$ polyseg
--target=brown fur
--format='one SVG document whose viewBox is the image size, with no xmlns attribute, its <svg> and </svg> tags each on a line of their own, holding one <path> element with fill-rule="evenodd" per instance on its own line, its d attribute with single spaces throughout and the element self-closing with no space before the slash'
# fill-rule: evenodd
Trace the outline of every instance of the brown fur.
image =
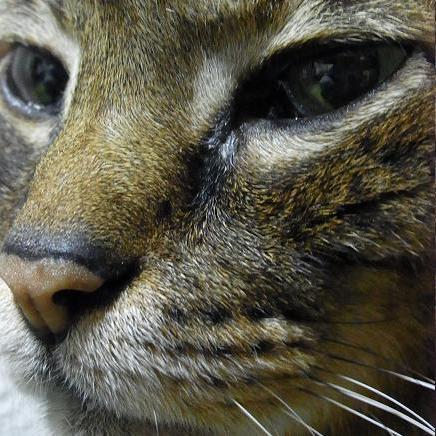
<svg viewBox="0 0 436 436">
<path fill-rule="evenodd" d="M 23 138 L 21 133 L 35 127 L 0 103 L 0 237 L 31 231 L 57 242 L 79 233 L 126 261 L 140 258 L 140 267 L 129 285 L 105 307 L 96 307 L 80 317 L 64 342 L 47 350 L 27 332 L 8 295 L 2 296 L 1 308 L 8 322 L 4 347 L 24 380 L 33 377 L 67 405 L 51 418 L 67 433 L 110 434 L 154 432 L 154 413 L 162 432 L 196 434 L 242 434 L 253 431 L 253 425 L 231 401 L 238 401 L 272 431 L 282 434 L 303 434 L 304 428 L 286 415 L 277 400 L 261 386 L 268 386 L 319 431 L 331 434 L 374 434 L 377 429 L 300 388 L 330 396 L 367 414 L 367 407 L 314 382 L 310 376 L 337 383 L 336 373 L 355 378 L 408 402 L 417 397 L 421 414 L 430 400 L 427 393 L 380 372 L 332 357 L 354 360 L 404 373 L 405 367 L 429 375 L 433 293 L 431 266 L 433 199 L 429 159 L 433 151 L 432 67 L 420 50 L 433 44 L 432 8 L 423 1 L 163 1 L 42 1 L 0 0 L 0 14 L 14 14 L 14 7 L 30 17 L 32 9 L 42 21 L 58 19 L 58 28 L 80 47 L 80 67 L 63 115 L 49 124 L 46 137 L 37 144 Z M 419 47 L 398 73 L 373 93 L 323 121 L 292 128 L 251 122 L 230 133 L 233 148 L 226 157 L 219 124 L 239 84 L 279 49 L 290 48 L 290 57 L 307 45 L 328 41 L 370 40 L 379 38 L 399 40 Z M 384 423 L 412 435 L 411 427 L 371 410 Z M 0 39 L 11 43 L 17 36 L 0 31 Z M 66 416 L 72 428 L 63 428 L 62 417 Z M 30 42 L 38 45 L 34 30 Z"/>
</svg>

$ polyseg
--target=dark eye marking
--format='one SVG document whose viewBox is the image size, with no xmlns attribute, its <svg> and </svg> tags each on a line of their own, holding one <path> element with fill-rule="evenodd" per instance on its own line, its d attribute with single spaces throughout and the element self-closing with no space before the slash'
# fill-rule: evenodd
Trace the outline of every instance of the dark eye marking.
<svg viewBox="0 0 436 436">
<path fill-rule="evenodd" d="M 233 157 L 237 151 L 238 141 L 236 134 L 232 131 L 231 116 L 231 109 L 227 108 L 217 115 L 215 121 L 212 127 L 199 144 L 199 150 L 196 155 L 188 159 L 189 177 L 189 183 L 191 194 L 193 199 L 189 207 L 192 209 L 200 207 L 219 194 L 232 167 Z"/>
</svg>

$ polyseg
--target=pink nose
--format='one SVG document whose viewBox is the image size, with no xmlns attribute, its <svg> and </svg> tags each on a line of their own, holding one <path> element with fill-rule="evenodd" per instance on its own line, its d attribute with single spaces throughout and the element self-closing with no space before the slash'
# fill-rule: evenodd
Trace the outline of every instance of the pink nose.
<svg viewBox="0 0 436 436">
<path fill-rule="evenodd" d="M 8 286 L 13 294 L 15 300 L 27 320 L 33 328 L 43 333 L 52 333 L 57 334 L 62 332 L 69 326 L 70 320 L 67 306 L 56 303 L 54 297 L 62 291 L 68 290 L 80 293 L 92 293 L 102 286 L 104 280 L 90 271 L 85 267 L 68 260 L 46 258 L 35 260 L 23 260 L 20 256 L 9 254 L 0 254 L 0 276 Z"/>
</svg>

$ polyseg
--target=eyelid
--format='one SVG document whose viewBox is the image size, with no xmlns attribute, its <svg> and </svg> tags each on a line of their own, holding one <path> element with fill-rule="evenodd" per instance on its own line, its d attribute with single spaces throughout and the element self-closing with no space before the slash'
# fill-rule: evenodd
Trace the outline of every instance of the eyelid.
<svg viewBox="0 0 436 436">
<path fill-rule="evenodd" d="M 51 57 L 55 58 L 62 66 L 67 73 L 70 74 L 70 69 L 68 64 L 65 60 L 65 57 L 52 50 L 49 48 L 42 46 L 27 43 L 15 42 L 9 45 L 10 47 L 9 51 L 13 51 L 15 49 L 19 47 L 25 47 L 34 50 Z"/>
<path fill-rule="evenodd" d="M 19 45 L 27 47 L 33 47 L 49 53 L 60 61 L 65 69 L 69 74 L 76 69 L 80 58 L 80 48 L 76 41 L 63 32 L 59 31 L 60 36 L 56 39 L 49 40 L 47 36 L 42 33 L 38 36 L 14 33 L 3 34 L 0 31 L 0 47 L 5 44 L 8 48 L 7 51 L 10 51 L 14 46 Z"/>
<path fill-rule="evenodd" d="M 387 2 L 383 5 L 369 5 L 363 9 L 358 2 L 341 2 L 341 7 L 333 14 L 328 2 L 300 2 L 296 10 L 287 17 L 286 21 L 279 31 L 272 37 L 264 51 L 264 58 L 270 58 L 273 54 L 288 48 L 298 48 L 307 44 L 314 45 L 357 43 L 402 42 L 416 46 L 425 41 L 432 43 L 434 34 L 434 15 L 431 8 L 426 10 L 423 8 L 419 11 L 403 6 L 401 2 Z"/>
</svg>

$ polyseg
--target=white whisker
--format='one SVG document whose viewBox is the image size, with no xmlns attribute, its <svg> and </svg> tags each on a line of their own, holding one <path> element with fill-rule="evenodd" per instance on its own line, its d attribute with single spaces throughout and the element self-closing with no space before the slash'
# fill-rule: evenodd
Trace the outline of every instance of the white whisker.
<svg viewBox="0 0 436 436">
<path fill-rule="evenodd" d="M 380 423 L 384 428 L 388 434 L 392 435 L 392 432 L 384 425 L 386 424 L 384 424 L 373 414 L 368 412 L 368 416 Z"/>
<path fill-rule="evenodd" d="M 156 430 L 156 435 L 159 436 L 159 430 L 157 416 L 155 410 L 153 410 L 155 424 Z"/>
<path fill-rule="evenodd" d="M 381 359 L 387 362 L 391 362 L 391 360 L 369 348 L 350 342 L 342 341 L 338 339 L 329 338 L 325 338 L 326 341 L 331 342 L 347 347 L 352 348 Z M 415 375 L 428 382 L 434 385 L 435 381 L 428 377 L 406 366 L 402 367 L 403 370 Z"/>
<path fill-rule="evenodd" d="M 403 435 L 371 418 L 358 411 L 338 402 L 331 398 L 323 395 L 317 394 L 309 390 L 303 388 L 299 388 L 303 391 L 320 398 L 333 404 L 355 415 L 360 417 L 378 427 L 388 431 L 395 436 L 403 436 Z"/>
<path fill-rule="evenodd" d="M 380 372 L 381 371 L 388 373 L 404 380 L 415 384 L 420 385 L 434 391 L 435 389 L 435 382 L 430 383 L 419 380 L 399 373 L 389 370 L 380 368 Z"/>
<path fill-rule="evenodd" d="M 302 425 L 313 435 L 320 436 L 324 436 L 319 432 L 311 426 L 305 422 L 302 418 L 297 412 L 275 393 L 265 386 L 261 384 L 258 385 L 260 386 L 269 393 L 281 403 L 287 410 L 284 410 L 285 413 L 292 418 L 293 418 Z"/>
<path fill-rule="evenodd" d="M 266 435 L 270 436 L 274 436 L 246 409 L 239 403 L 237 401 L 233 399 L 234 404 L 240 409 L 245 416 L 246 416 L 263 431 Z"/>
<path fill-rule="evenodd" d="M 347 396 L 358 400 L 364 403 L 372 406 L 384 411 L 392 414 L 419 428 L 423 431 L 431 435 L 435 435 L 433 431 L 418 421 L 399 411 L 376 400 L 370 398 L 364 395 L 360 394 L 348 389 L 333 383 L 323 382 L 322 381 L 321 385 L 326 385 L 335 389 Z"/>
<path fill-rule="evenodd" d="M 302 419 L 295 411 L 294 413 L 296 414 L 293 414 L 290 410 L 282 409 L 285 414 L 291 418 L 296 420 L 296 421 L 302 425 L 309 431 L 311 435 L 315 436 L 316 435 L 320 435 L 322 436 L 322 434 L 318 432 L 302 420 Z"/>
<path fill-rule="evenodd" d="M 383 368 L 378 367 L 361 362 L 352 359 L 346 358 L 329 353 L 322 353 L 325 355 L 336 360 L 343 361 L 352 364 L 364 367 L 369 368 L 385 373 L 392 375 L 406 381 L 426 388 L 435 391 L 435 384 L 434 380 L 430 383 L 390 370 Z"/>
<path fill-rule="evenodd" d="M 375 393 L 397 405 L 398 406 L 409 413 L 431 429 L 431 430 L 435 431 L 435 427 L 433 426 L 427 421 L 415 412 L 394 398 L 384 393 L 373 387 L 347 376 L 341 375 L 337 376 L 341 378 Z"/>
</svg>

